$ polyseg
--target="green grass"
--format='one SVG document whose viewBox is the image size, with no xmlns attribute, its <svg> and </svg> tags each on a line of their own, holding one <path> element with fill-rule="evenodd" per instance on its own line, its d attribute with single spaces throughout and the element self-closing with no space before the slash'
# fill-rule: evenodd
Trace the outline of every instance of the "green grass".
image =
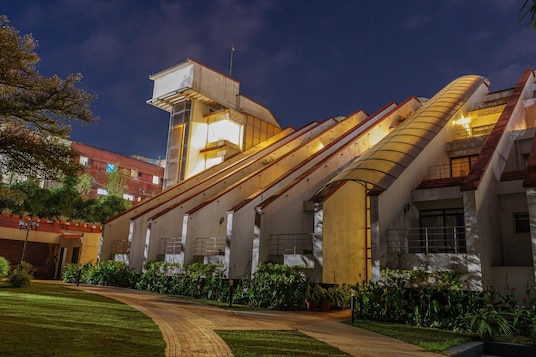
<svg viewBox="0 0 536 357">
<path fill-rule="evenodd" d="M 33 282 L 31 286 L 26 288 L 13 288 L 0 284 L 0 338 L 1 356 L 164 356 L 165 343 L 157 326 L 150 318 L 133 308 L 111 299 L 53 284 L 42 284 Z"/>
<path fill-rule="evenodd" d="M 440 352 L 451 347 L 453 347 L 479 338 L 473 335 L 453 332 L 428 328 L 422 328 L 399 324 L 382 322 L 359 320 L 355 320 L 353 326 L 365 329 L 398 339 L 423 348 L 429 351 L 436 352 Z"/>
<path fill-rule="evenodd" d="M 310 337 L 296 330 L 286 330 L 282 331 L 264 330 L 247 331 L 241 330 L 217 330 L 216 333 L 229 345 L 235 357 L 278 356 L 350 356 L 335 347 Z"/>
</svg>

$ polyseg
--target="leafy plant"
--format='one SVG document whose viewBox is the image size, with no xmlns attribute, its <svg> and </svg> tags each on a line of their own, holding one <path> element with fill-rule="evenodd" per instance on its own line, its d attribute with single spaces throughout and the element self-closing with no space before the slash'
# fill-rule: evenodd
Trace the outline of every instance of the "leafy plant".
<svg viewBox="0 0 536 357">
<path fill-rule="evenodd" d="M 7 276 L 10 270 L 10 265 L 9 261 L 5 258 L 4 257 L 0 257 L 0 278 Z"/>
<path fill-rule="evenodd" d="M 469 326 L 472 331 L 480 335 L 484 341 L 493 341 L 496 336 L 500 335 L 511 336 L 512 334 L 512 328 L 510 323 L 502 314 L 495 310 L 491 305 L 468 314 L 466 318 L 469 322 Z"/>
<path fill-rule="evenodd" d="M 23 287 L 30 286 L 31 281 L 33 278 L 33 267 L 31 264 L 24 261 L 21 261 L 9 276 L 8 281 L 9 284 L 14 287 Z"/>
</svg>

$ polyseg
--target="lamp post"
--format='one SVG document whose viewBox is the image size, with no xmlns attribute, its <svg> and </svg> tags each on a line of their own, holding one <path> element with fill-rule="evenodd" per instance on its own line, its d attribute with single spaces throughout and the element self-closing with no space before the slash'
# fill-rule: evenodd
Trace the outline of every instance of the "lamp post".
<svg viewBox="0 0 536 357">
<path fill-rule="evenodd" d="M 25 229 L 26 233 L 25 238 L 25 242 L 24 242 L 22 254 L 21 261 L 24 261 L 26 247 L 27 245 L 29 233 L 30 230 L 33 229 L 37 230 L 39 226 L 39 222 L 34 221 L 30 219 L 30 221 L 28 222 L 22 219 L 19 222 L 19 229 Z"/>
</svg>

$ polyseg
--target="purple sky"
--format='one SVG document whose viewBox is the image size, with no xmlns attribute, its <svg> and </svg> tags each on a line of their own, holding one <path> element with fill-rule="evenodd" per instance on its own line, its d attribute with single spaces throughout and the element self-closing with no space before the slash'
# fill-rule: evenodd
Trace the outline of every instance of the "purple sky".
<svg viewBox="0 0 536 357">
<path fill-rule="evenodd" d="M 239 81 L 242 94 L 269 108 L 283 127 L 299 128 L 310 122 L 352 113 L 360 108 L 371 114 L 389 101 L 400 102 L 410 96 L 430 97 L 455 78 L 467 74 L 481 74 L 491 80 L 492 90 L 514 86 L 524 69 L 536 66 L 536 33 L 517 23 L 522 0 L 415 0 L 409 1 L 299 0 L 182 0 L 0 0 L 0 10 L 22 34 L 31 33 L 40 42 L 36 52 L 42 57 L 38 69 L 47 76 L 81 72 L 84 76 L 81 87 L 99 96 L 92 109 L 100 121 L 88 126 L 73 126 L 71 139 L 127 155 L 139 154 L 154 158 L 164 158 L 169 114 L 145 103 L 152 95 L 152 82 L 147 76 L 191 58 L 224 73 L 229 73 L 230 48 L 234 43 L 233 77 Z"/>
</svg>

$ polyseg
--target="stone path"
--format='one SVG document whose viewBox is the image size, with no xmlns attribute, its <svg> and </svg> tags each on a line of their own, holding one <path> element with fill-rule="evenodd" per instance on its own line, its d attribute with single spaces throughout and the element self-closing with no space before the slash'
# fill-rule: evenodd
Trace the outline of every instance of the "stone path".
<svg viewBox="0 0 536 357">
<path fill-rule="evenodd" d="M 365 357 L 370 356 L 394 357 L 415 356 L 429 357 L 442 355 L 428 352 L 416 346 L 388 337 L 341 323 L 341 321 L 350 320 L 349 311 L 319 312 L 247 311 L 232 311 L 200 304 L 194 302 L 136 290 L 111 287 L 66 285 L 70 287 L 105 296 L 130 305 L 152 318 L 160 329 L 166 344 L 166 356 L 233 356 L 230 349 L 213 330 L 298 330 L 314 338 L 325 342 L 353 356 Z"/>
</svg>

